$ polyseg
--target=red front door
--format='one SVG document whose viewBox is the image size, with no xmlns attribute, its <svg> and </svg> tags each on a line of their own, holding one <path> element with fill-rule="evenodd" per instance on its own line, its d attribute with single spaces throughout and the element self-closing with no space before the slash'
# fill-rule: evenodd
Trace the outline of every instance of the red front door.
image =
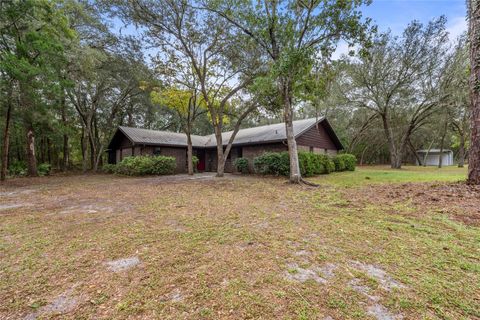
<svg viewBox="0 0 480 320">
<path fill-rule="evenodd" d="M 205 171 L 206 164 L 205 163 L 205 150 L 197 150 L 197 156 L 199 160 L 198 164 L 197 165 L 197 170 L 200 171 Z"/>
</svg>

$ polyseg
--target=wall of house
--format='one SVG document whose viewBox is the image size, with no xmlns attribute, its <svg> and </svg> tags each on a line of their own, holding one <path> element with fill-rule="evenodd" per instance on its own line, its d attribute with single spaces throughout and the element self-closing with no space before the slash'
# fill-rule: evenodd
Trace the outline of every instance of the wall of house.
<svg viewBox="0 0 480 320">
<path fill-rule="evenodd" d="M 302 151 L 312 151 L 315 153 L 334 155 L 337 154 L 337 148 L 335 144 L 326 130 L 322 124 L 320 123 L 317 128 L 316 126 L 312 127 L 296 139 L 297 144 L 297 148 Z"/>
<path fill-rule="evenodd" d="M 249 171 L 253 173 L 254 171 L 253 162 L 254 158 L 259 156 L 266 152 L 277 152 L 288 151 L 287 145 L 282 143 L 273 143 L 271 144 L 254 145 L 248 146 L 244 146 L 242 149 L 242 157 L 248 159 L 249 167 Z"/>
</svg>

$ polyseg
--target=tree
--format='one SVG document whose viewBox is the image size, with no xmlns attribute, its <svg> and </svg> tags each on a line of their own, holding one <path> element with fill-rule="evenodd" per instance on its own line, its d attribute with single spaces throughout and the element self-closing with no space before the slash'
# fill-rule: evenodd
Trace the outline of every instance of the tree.
<svg viewBox="0 0 480 320">
<path fill-rule="evenodd" d="M 188 61 L 213 125 L 217 146 L 217 176 L 222 177 L 224 173 L 224 167 L 233 142 L 242 122 L 248 114 L 257 108 L 257 103 L 249 103 L 238 105 L 233 109 L 231 99 L 240 95 L 252 82 L 256 74 L 262 70 L 258 53 L 250 38 L 218 20 L 207 11 L 200 10 L 193 7 L 194 1 L 174 1 L 170 0 L 156 1 L 142 0 L 124 1 L 118 0 L 113 9 L 125 19 L 146 28 L 146 35 L 151 45 L 162 50 L 162 54 L 174 57 L 180 61 Z M 227 117 L 232 121 L 234 117 L 233 132 L 224 149 L 224 144 L 222 133 Z"/>
<path fill-rule="evenodd" d="M 68 27 L 66 16 L 57 6 L 56 2 L 43 0 L 28 0 L 26 1 L 11 1 L 4 3 L 0 6 L 2 21 L 0 27 L 2 36 L 0 43 L 0 69 L 12 80 L 9 84 L 18 86 L 19 107 L 22 114 L 27 143 L 26 152 L 28 163 L 28 173 L 32 176 L 37 176 L 37 162 L 35 150 L 35 137 L 34 124 L 36 114 L 45 103 L 45 94 L 55 86 L 57 80 L 56 68 L 65 61 L 63 42 L 74 37 L 74 33 Z M 8 140 L 8 134 L 3 138 Z M 3 156 L 8 158 L 8 153 Z M 8 151 L 8 147 L 3 150 Z"/>
<path fill-rule="evenodd" d="M 206 111 L 200 94 L 194 85 L 193 88 L 187 89 L 181 89 L 173 87 L 164 90 L 156 91 L 152 91 L 152 100 L 156 103 L 164 105 L 174 110 L 177 114 L 180 120 L 181 126 L 183 131 L 187 137 L 187 154 L 188 174 L 192 176 L 194 172 L 193 163 L 192 137 L 191 139 L 193 126 L 199 115 L 200 115 Z"/>
<path fill-rule="evenodd" d="M 480 2 L 476 0 L 468 0 L 469 32 L 470 56 L 470 70 L 471 74 L 470 79 L 471 115 L 471 139 L 469 157 L 469 170 L 467 183 L 480 185 Z"/>
<path fill-rule="evenodd" d="M 359 6 L 370 3 L 370 1 L 356 0 L 338 1 L 334 0 L 318 1 L 314 0 L 306 1 L 266 1 L 259 3 L 247 1 L 208 1 L 205 8 L 215 13 L 253 39 L 270 62 L 270 78 L 276 85 L 280 105 L 282 109 L 286 130 L 290 162 L 290 182 L 298 184 L 301 180 L 301 175 L 299 167 L 297 149 L 293 128 L 294 108 L 295 100 L 302 89 L 316 59 L 322 58 L 327 59 L 334 50 L 338 41 L 343 38 L 351 44 L 357 41 L 363 41 L 367 39 L 369 20 L 362 22 L 361 12 L 357 10 Z"/>
<path fill-rule="evenodd" d="M 344 96 L 352 105 L 358 108 L 364 108 L 377 115 L 381 120 L 385 137 L 388 142 L 391 168 L 401 168 L 402 161 L 412 135 L 429 120 L 429 117 L 445 104 L 445 100 L 448 95 L 444 92 L 449 78 L 444 76 L 447 63 L 448 35 L 445 29 L 446 18 L 442 17 L 429 23 L 425 26 L 415 21 L 408 26 L 400 38 L 394 37 L 389 34 L 380 35 L 375 40 L 367 55 L 360 57 L 359 61 L 352 64 L 344 80 Z"/>
</svg>

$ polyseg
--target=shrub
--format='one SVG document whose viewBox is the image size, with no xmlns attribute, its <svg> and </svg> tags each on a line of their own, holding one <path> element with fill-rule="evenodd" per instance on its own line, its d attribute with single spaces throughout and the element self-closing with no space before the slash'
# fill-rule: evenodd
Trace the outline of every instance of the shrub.
<svg viewBox="0 0 480 320">
<path fill-rule="evenodd" d="M 8 174 L 11 176 L 25 176 L 27 173 L 27 166 L 25 162 L 21 161 L 15 161 L 11 163 L 8 168 Z"/>
<path fill-rule="evenodd" d="M 343 170 L 353 171 L 355 170 L 357 161 L 355 155 L 351 154 L 341 154 L 336 157 L 342 159 L 344 164 L 345 169 Z"/>
<path fill-rule="evenodd" d="M 332 158 L 333 161 L 335 166 L 335 171 L 339 172 L 344 171 L 346 170 L 345 163 L 343 158 L 337 155 Z"/>
<path fill-rule="evenodd" d="M 38 164 L 37 170 L 39 175 L 42 176 L 46 176 L 50 174 L 51 170 L 51 165 L 47 163 L 43 163 L 39 165 Z"/>
<path fill-rule="evenodd" d="M 255 158 L 253 162 L 255 173 L 265 174 L 280 175 L 287 176 L 289 173 L 289 157 L 288 152 L 283 152 L 277 153 L 271 152 L 267 152 L 260 156 Z"/>
<path fill-rule="evenodd" d="M 193 155 L 192 158 L 192 163 L 195 170 L 199 162 L 199 158 L 197 156 Z"/>
<path fill-rule="evenodd" d="M 265 174 L 281 175 L 288 176 L 290 169 L 288 152 L 283 152 L 279 153 L 266 153 L 254 159 L 254 168 L 256 173 Z M 324 154 L 318 154 L 307 152 L 299 152 L 299 163 L 301 174 L 305 177 L 322 174 L 327 174 L 335 170 L 335 164 L 329 156 Z"/>
<path fill-rule="evenodd" d="M 248 163 L 248 159 L 244 158 L 237 158 L 234 163 L 234 165 L 237 171 L 245 174 L 249 172 Z"/>
<path fill-rule="evenodd" d="M 133 157 L 126 157 L 119 163 L 115 166 L 114 171 L 115 173 L 125 175 L 160 175 L 173 174 L 175 170 L 176 166 L 176 161 L 174 157 L 156 156 L 137 156 Z"/>
<path fill-rule="evenodd" d="M 335 170 L 335 165 L 329 156 L 323 154 L 319 154 L 307 152 L 299 152 L 299 162 L 300 166 L 301 174 L 306 177 L 322 174 L 327 174 Z"/>
<path fill-rule="evenodd" d="M 108 174 L 114 173 L 116 169 L 116 165 L 114 164 L 104 164 L 102 167 L 102 171 L 105 173 L 110 173 Z"/>
</svg>

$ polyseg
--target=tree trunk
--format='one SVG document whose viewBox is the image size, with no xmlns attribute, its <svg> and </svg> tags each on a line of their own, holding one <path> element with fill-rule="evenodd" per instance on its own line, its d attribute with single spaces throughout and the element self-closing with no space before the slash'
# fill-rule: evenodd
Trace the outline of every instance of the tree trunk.
<svg viewBox="0 0 480 320">
<path fill-rule="evenodd" d="M 289 181 L 292 183 L 301 183 L 301 174 L 299 165 L 297 145 L 296 142 L 293 129 L 293 112 L 291 92 L 289 88 L 289 84 L 287 79 L 280 79 L 281 83 L 280 83 L 284 108 L 284 118 L 288 148 L 290 164 L 290 174 Z"/>
<path fill-rule="evenodd" d="M 7 104 L 7 112 L 5 118 L 5 125 L 3 141 L 2 158 L 0 178 L 1 181 L 4 181 L 6 178 L 8 166 L 9 153 L 9 149 L 10 143 L 9 144 L 10 134 L 10 124 L 11 120 L 12 104 L 11 95 L 12 87 L 10 86 L 9 90 L 9 94 Z"/>
<path fill-rule="evenodd" d="M 217 126 L 215 129 L 215 133 L 217 144 L 217 177 L 223 177 L 224 175 L 224 158 L 223 145 L 222 136 L 219 128 Z"/>
<path fill-rule="evenodd" d="M 62 94 L 60 103 L 62 108 L 61 115 L 64 133 L 63 131 L 63 151 L 62 168 L 63 172 L 68 170 L 69 162 L 69 139 L 67 134 L 66 133 L 67 123 L 66 108 L 65 97 L 65 93 L 62 89 Z"/>
<path fill-rule="evenodd" d="M 470 92 L 472 113 L 471 116 L 471 140 L 469 154 L 469 170 L 467 183 L 480 185 L 480 92 L 479 88 L 480 78 L 480 4 L 478 1 L 470 0 L 468 1 L 469 17 L 469 29 L 470 51 L 470 61 L 471 65 L 470 70 L 471 74 L 470 81 Z"/>
<path fill-rule="evenodd" d="M 445 139 L 447 132 L 448 122 L 446 117 L 445 121 L 444 126 L 440 143 L 440 150 L 439 159 L 438 168 L 442 168 L 443 162 L 443 154 Z"/>
<path fill-rule="evenodd" d="M 465 159 L 465 137 L 463 133 L 461 134 L 460 135 L 459 149 L 458 158 L 458 166 L 459 168 L 463 168 L 464 167 Z"/>
<path fill-rule="evenodd" d="M 85 131 L 86 131 L 82 125 L 81 147 L 82 151 L 82 172 L 85 173 L 87 172 L 87 162 L 88 164 L 87 155 L 87 140 L 88 140 L 85 136 Z"/>
<path fill-rule="evenodd" d="M 188 173 L 189 175 L 193 175 L 194 174 L 193 161 L 193 155 L 191 133 L 189 132 L 187 132 L 187 161 Z"/>
<path fill-rule="evenodd" d="M 27 125 L 26 123 L 26 128 L 27 136 L 26 134 L 27 142 L 27 148 L 26 153 L 27 157 L 28 173 L 29 176 L 38 176 L 37 168 L 37 164 L 35 152 L 35 138 L 32 124 L 28 123 Z"/>
</svg>

